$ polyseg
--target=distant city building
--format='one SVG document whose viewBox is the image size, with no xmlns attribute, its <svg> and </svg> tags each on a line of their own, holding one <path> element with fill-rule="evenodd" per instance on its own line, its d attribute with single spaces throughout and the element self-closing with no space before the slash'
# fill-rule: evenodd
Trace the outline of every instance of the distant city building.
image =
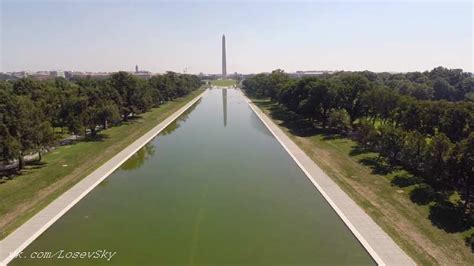
<svg viewBox="0 0 474 266">
<path fill-rule="evenodd" d="M 137 77 L 144 78 L 146 78 L 147 79 L 152 77 L 154 75 L 149 71 L 139 70 L 141 71 L 136 71 L 132 73 L 131 74 Z"/>
<path fill-rule="evenodd" d="M 73 77 L 73 72 L 71 71 L 65 71 L 64 74 L 65 74 L 65 78 L 69 80 L 70 79 Z"/>
<path fill-rule="evenodd" d="M 310 71 L 297 71 L 294 73 L 290 73 L 290 75 L 299 77 L 306 76 L 315 76 L 327 74 L 332 74 L 336 72 L 336 71 L 318 70 L 312 70 Z"/>
<path fill-rule="evenodd" d="M 31 75 L 44 76 L 48 76 L 50 75 L 50 71 L 38 71 L 34 73 Z"/>
<path fill-rule="evenodd" d="M 147 79 L 152 77 L 153 75 L 150 71 L 140 70 L 139 69 L 138 65 L 136 65 L 135 68 L 135 72 L 132 72 L 131 74 L 138 77 Z"/>
<path fill-rule="evenodd" d="M 50 71 L 38 71 L 33 73 L 32 73 L 28 75 L 30 77 L 37 80 L 47 80 L 55 78 L 51 75 Z"/>
<path fill-rule="evenodd" d="M 26 71 L 19 71 L 17 72 L 7 72 L 6 74 L 13 77 L 18 78 L 25 78 L 29 76 L 29 73 Z"/>
<path fill-rule="evenodd" d="M 103 79 L 107 78 L 112 74 L 108 72 L 84 72 L 76 71 L 72 71 L 67 75 L 71 75 L 71 78 L 86 78 L 99 79 Z"/>
<path fill-rule="evenodd" d="M 54 77 L 52 78 L 60 77 L 65 78 L 65 72 L 63 71 L 57 70 L 59 71 L 50 71 L 50 76 Z"/>
<path fill-rule="evenodd" d="M 58 77 L 68 79 L 68 80 L 73 79 L 89 78 L 96 79 L 104 79 L 109 77 L 114 72 L 92 72 L 74 71 L 70 71 L 54 70 L 52 71 L 41 71 L 33 72 L 23 71 L 0 73 L 0 74 L 4 74 L 0 79 L 4 80 L 9 79 L 16 79 L 30 77 L 37 80 L 48 80 L 58 78 Z M 138 69 L 137 65 L 134 72 L 128 72 L 137 77 L 148 79 L 155 75 L 152 72 Z"/>
</svg>

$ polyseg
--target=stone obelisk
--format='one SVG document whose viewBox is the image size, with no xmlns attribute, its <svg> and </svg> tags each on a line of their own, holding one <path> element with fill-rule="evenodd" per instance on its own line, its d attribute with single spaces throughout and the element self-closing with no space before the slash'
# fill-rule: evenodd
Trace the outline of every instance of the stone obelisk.
<svg viewBox="0 0 474 266">
<path fill-rule="evenodd" d="M 225 35 L 223 35 L 222 38 L 222 78 L 226 78 L 227 74 L 226 61 L 226 50 L 225 39 Z"/>
</svg>

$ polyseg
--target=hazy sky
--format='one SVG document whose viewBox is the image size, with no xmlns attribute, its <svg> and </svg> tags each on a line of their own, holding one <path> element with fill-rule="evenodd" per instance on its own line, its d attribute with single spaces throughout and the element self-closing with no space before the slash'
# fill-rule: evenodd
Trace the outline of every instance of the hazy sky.
<svg viewBox="0 0 474 266">
<path fill-rule="evenodd" d="M 136 64 L 142 69 L 158 73 L 170 70 L 180 72 L 187 67 L 191 73 L 219 73 L 221 69 L 221 34 L 226 34 L 228 72 L 251 73 L 269 71 L 280 67 L 289 73 L 298 70 L 327 70 L 424 71 L 440 65 L 473 72 L 473 5 L 471 1 L 455 2 L 426 1 L 406 2 L 354 1 L 348 2 L 308 1 L 304 2 L 260 1 L 212 1 L 162 2 L 154 1 L 43 1 L 1 0 L 0 71 L 37 70 L 71 70 L 104 71 L 133 70 Z"/>
</svg>

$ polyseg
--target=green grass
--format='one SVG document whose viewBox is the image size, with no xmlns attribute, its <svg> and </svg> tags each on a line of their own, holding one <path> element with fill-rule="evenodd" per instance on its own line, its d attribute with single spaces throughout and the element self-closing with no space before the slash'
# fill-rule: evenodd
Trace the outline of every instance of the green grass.
<svg viewBox="0 0 474 266">
<path fill-rule="evenodd" d="M 221 80 L 213 80 L 212 79 L 211 84 L 215 86 L 227 87 L 236 85 L 236 80 L 230 79 L 223 79 Z"/>
<path fill-rule="evenodd" d="M 21 174 L 10 179 L 0 181 L 0 240 L 11 232 L 60 195 L 115 155 L 199 94 L 205 89 L 201 88 L 184 97 L 167 103 L 144 114 L 140 117 L 116 127 L 101 131 L 97 139 L 81 141 L 72 145 L 62 146 L 44 155 L 41 163 L 27 165 Z"/>
<path fill-rule="evenodd" d="M 265 112 L 270 115 L 285 133 L 301 148 L 360 206 L 364 209 L 385 232 L 389 234 L 396 243 L 419 264 L 424 265 L 442 264 L 447 265 L 474 265 L 474 257 L 469 248 L 464 245 L 464 237 L 474 231 L 473 227 L 466 231 L 450 232 L 434 225 L 430 215 L 430 210 L 433 206 L 432 203 L 424 204 L 414 203 L 410 198 L 411 191 L 418 188 L 418 184 L 410 183 L 416 178 L 400 168 L 393 168 L 377 159 L 378 154 L 361 150 L 357 143 L 350 139 L 324 130 L 319 130 L 308 125 L 302 120 L 283 108 L 266 100 L 255 100 L 256 104 Z"/>
</svg>

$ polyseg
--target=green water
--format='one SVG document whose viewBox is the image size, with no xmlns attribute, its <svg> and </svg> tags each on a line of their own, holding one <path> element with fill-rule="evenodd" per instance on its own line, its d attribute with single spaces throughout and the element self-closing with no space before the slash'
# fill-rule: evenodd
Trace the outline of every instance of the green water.
<svg viewBox="0 0 474 266">
<path fill-rule="evenodd" d="M 374 264 L 372 259 L 290 157 L 254 114 L 238 90 L 208 90 L 202 99 L 178 120 L 136 154 L 82 200 L 30 245 L 23 253 L 24 258 L 46 250 L 64 256 L 68 252 L 75 252 L 103 250 L 117 252 L 109 262 L 104 259 L 15 259 L 11 265 L 230 265 L 363 265 Z"/>
</svg>

